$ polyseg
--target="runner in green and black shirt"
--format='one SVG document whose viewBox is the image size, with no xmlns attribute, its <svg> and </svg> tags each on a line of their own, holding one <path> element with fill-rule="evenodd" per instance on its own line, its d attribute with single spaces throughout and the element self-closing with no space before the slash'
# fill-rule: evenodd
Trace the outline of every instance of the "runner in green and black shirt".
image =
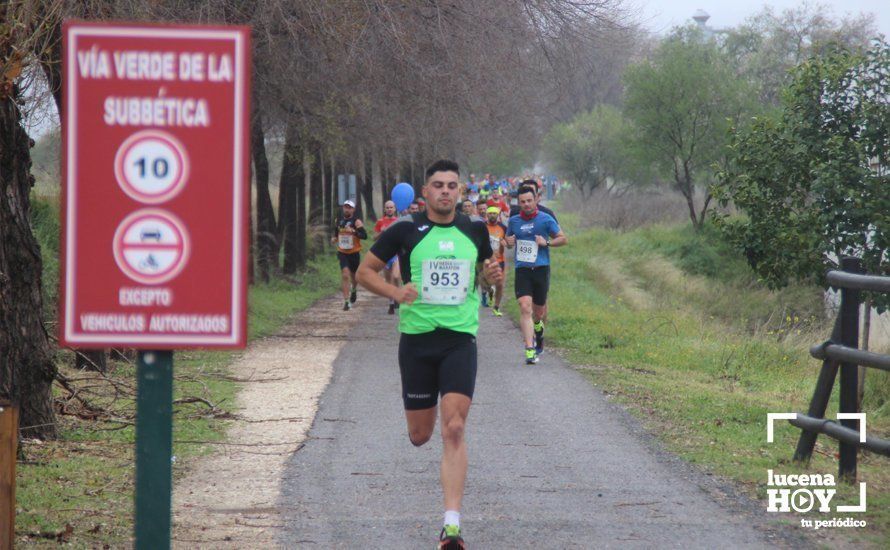
<svg viewBox="0 0 890 550">
<path fill-rule="evenodd" d="M 410 440 L 418 447 L 430 440 L 436 423 L 437 403 L 441 394 L 441 420 L 443 443 L 441 474 L 445 505 L 445 526 L 440 536 L 440 548 L 464 548 L 460 533 L 459 515 L 467 469 L 467 456 L 464 429 L 474 390 L 477 364 L 476 335 L 479 323 L 478 313 L 479 297 L 474 290 L 479 276 L 492 285 L 504 277 L 500 267 L 493 259 L 486 225 L 454 211 L 460 196 L 458 164 L 441 159 L 428 168 L 422 192 L 427 204 L 427 211 L 400 218 L 383 233 L 359 266 L 357 281 L 373 293 L 399 301 L 400 325 L 399 363 L 402 381 L 402 391 Z M 398 254 L 404 287 L 396 287 L 387 283 L 378 273 L 393 254 Z"/>
</svg>

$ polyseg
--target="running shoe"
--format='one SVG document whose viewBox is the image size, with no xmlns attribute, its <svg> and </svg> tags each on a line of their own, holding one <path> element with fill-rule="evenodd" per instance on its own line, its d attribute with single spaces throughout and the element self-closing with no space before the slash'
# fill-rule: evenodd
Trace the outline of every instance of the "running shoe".
<svg viewBox="0 0 890 550">
<path fill-rule="evenodd" d="M 466 546 L 460 534 L 460 527 L 453 525 L 445 525 L 440 534 L 440 539 L 437 548 L 439 550 L 466 550 Z"/>
<path fill-rule="evenodd" d="M 354 304 L 357 300 L 357 291 L 356 287 L 352 287 L 349 302 Z"/>
<path fill-rule="evenodd" d="M 345 301 L 344 304 L 343 311 L 348 311 L 351 309 L 351 305 L 349 301 Z"/>
<path fill-rule="evenodd" d="M 539 322 L 534 325 L 535 333 L 535 350 L 538 355 L 542 354 L 544 350 L 544 326 L 543 322 Z"/>
<path fill-rule="evenodd" d="M 493 307 L 492 310 L 493 315 L 499 317 L 503 315 L 499 308 L 500 307 Z"/>
<path fill-rule="evenodd" d="M 538 361 L 537 352 L 536 354 L 535 348 L 526 348 L 525 354 L 526 358 L 526 364 L 536 364 Z"/>
<path fill-rule="evenodd" d="M 395 304 L 390 302 L 388 310 L 388 314 L 393 315 L 395 312 Z"/>
</svg>

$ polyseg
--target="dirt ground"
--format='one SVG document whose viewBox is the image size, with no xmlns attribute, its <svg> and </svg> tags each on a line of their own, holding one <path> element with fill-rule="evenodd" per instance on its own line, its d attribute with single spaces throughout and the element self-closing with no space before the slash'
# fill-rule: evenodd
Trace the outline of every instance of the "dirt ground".
<svg viewBox="0 0 890 550">
<path fill-rule="evenodd" d="M 247 379 L 237 396 L 236 418 L 227 434 L 226 443 L 216 452 L 191 464 L 184 479 L 176 480 L 173 499 L 174 513 L 173 548 L 267 548 L 277 546 L 281 523 L 278 509 L 279 487 L 285 462 L 303 443 L 317 410 L 318 399 L 330 380 L 333 362 L 345 342 L 344 337 L 359 316 L 343 312 L 339 296 L 322 300 L 303 312 L 276 336 L 253 343 L 232 367 L 232 376 Z"/>
</svg>

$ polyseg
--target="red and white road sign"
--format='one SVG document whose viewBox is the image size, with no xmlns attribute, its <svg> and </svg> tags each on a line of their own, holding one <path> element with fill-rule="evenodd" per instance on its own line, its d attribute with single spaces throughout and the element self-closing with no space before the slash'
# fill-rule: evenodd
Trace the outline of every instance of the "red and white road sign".
<svg viewBox="0 0 890 550">
<path fill-rule="evenodd" d="M 169 349 L 193 347 L 243 347 L 246 342 L 246 290 L 249 171 L 249 28 L 239 27 L 176 26 L 69 22 L 64 25 L 63 79 L 65 112 L 63 119 L 63 236 L 60 322 L 61 342 L 72 347 L 128 347 L 140 349 Z"/>
<path fill-rule="evenodd" d="M 188 169 L 189 165 L 184 146 L 173 136 L 166 132 L 147 130 L 133 135 L 122 143 L 116 154 L 114 169 L 118 184 L 125 193 L 138 202 L 149 204 L 159 204 L 170 200 L 180 192 L 188 178 Z"/>
<path fill-rule="evenodd" d="M 189 245 L 187 232 L 183 223 L 171 214 L 160 210 L 146 209 L 135 212 L 122 221 L 114 236 L 113 247 L 116 262 L 122 271 L 133 280 L 147 285 L 164 283 L 176 277 L 184 268 L 188 259 Z"/>
</svg>

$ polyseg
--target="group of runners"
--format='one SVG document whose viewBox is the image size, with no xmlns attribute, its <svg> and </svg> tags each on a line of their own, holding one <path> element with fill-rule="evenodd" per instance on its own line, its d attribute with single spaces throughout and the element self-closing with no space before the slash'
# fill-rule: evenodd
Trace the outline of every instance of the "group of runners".
<svg viewBox="0 0 890 550">
<path fill-rule="evenodd" d="M 460 524 L 460 512 L 468 464 L 464 431 L 475 387 L 477 364 L 476 338 L 480 307 L 491 304 L 493 314 L 500 317 L 508 250 L 514 251 L 515 294 L 518 299 L 525 364 L 536 364 L 544 346 L 543 336 L 550 277 L 550 248 L 564 245 L 567 241 L 553 212 L 540 205 L 539 184 L 534 180 L 495 182 L 489 176 L 479 185 L 472 176 L 462 185 L 458 163 L 441 159 L 427 168 L 421 197 L 400 217 L 392 200 L 385 203 L 384 216 L 374 225 L 374 244 L 360 262 L 361 241 L 369 238 L 352 201 L 345 201 L 331 239 L 337 244 L 345 311 L 356 301 L 356 283 L 389 300 L 388 313 L 399 311 L 399 340 L 398 359 L 409 440 L 418 447 L 430 440 L 439 415 L 443 442 L 440 479 L 444 495 L 444 520 L 438 543 L 440 550 L 465 549 Z M 507 204 L 506 192 L 516 199 L 514 208 Z"/>
<path fill-rule="evenodd" d="M 475 183 L 475 174 L 470 174 L 468 181 L 459 185 L 459 211 L 471 220 L 484 222 L 488 232 L 494 259 L 504 272 L 507 268 L 507 249 L 515 249 L 515 293 L 520 309 L 520 328 L 525 346 L 525 362 L 533 365 L 544 351 L 543 334 L 547 313 L 546 300 L 549 289 L 550 271 L 549 248 L 565 244 L 566 240 L 553 211 L 541 204 L 541 182 L 530 178 L 520 181 L 515 178 L 497 181 L 487 173 L 482 183 Z M 337 245 L 345 312 L 350 310 L 357 298 L 356 275 L 360 261 L 361 240 L 370 238 L 361 221 L 356 215 L 354 201 L 348 200 L 342 204 L 342 212 L 335 224 L 331 242 Z M 504 291 L 504 280 L 490 286 L 476 286 L 481 294 L 481 307 L 491 307 L 493 315 L 502 316 L 501 307 Z M 385 202 L 383 216 L 375 223 L 373 239 L 378 240 L 385 230 L 400 218 L 392 200 Z M 397 254 L 387 260 L 381 271 L 386 282 L 398 287 L 403 279 Z M 426 212 L 426 200 L 419 197 L 401 214 L 407 217 Z M 394 314 L 399 307 L 398 301 L 390 297 L 387 313 Z M 507 204 L 508 196 L 513 196 L 513 206 Z"/>
</svg>

